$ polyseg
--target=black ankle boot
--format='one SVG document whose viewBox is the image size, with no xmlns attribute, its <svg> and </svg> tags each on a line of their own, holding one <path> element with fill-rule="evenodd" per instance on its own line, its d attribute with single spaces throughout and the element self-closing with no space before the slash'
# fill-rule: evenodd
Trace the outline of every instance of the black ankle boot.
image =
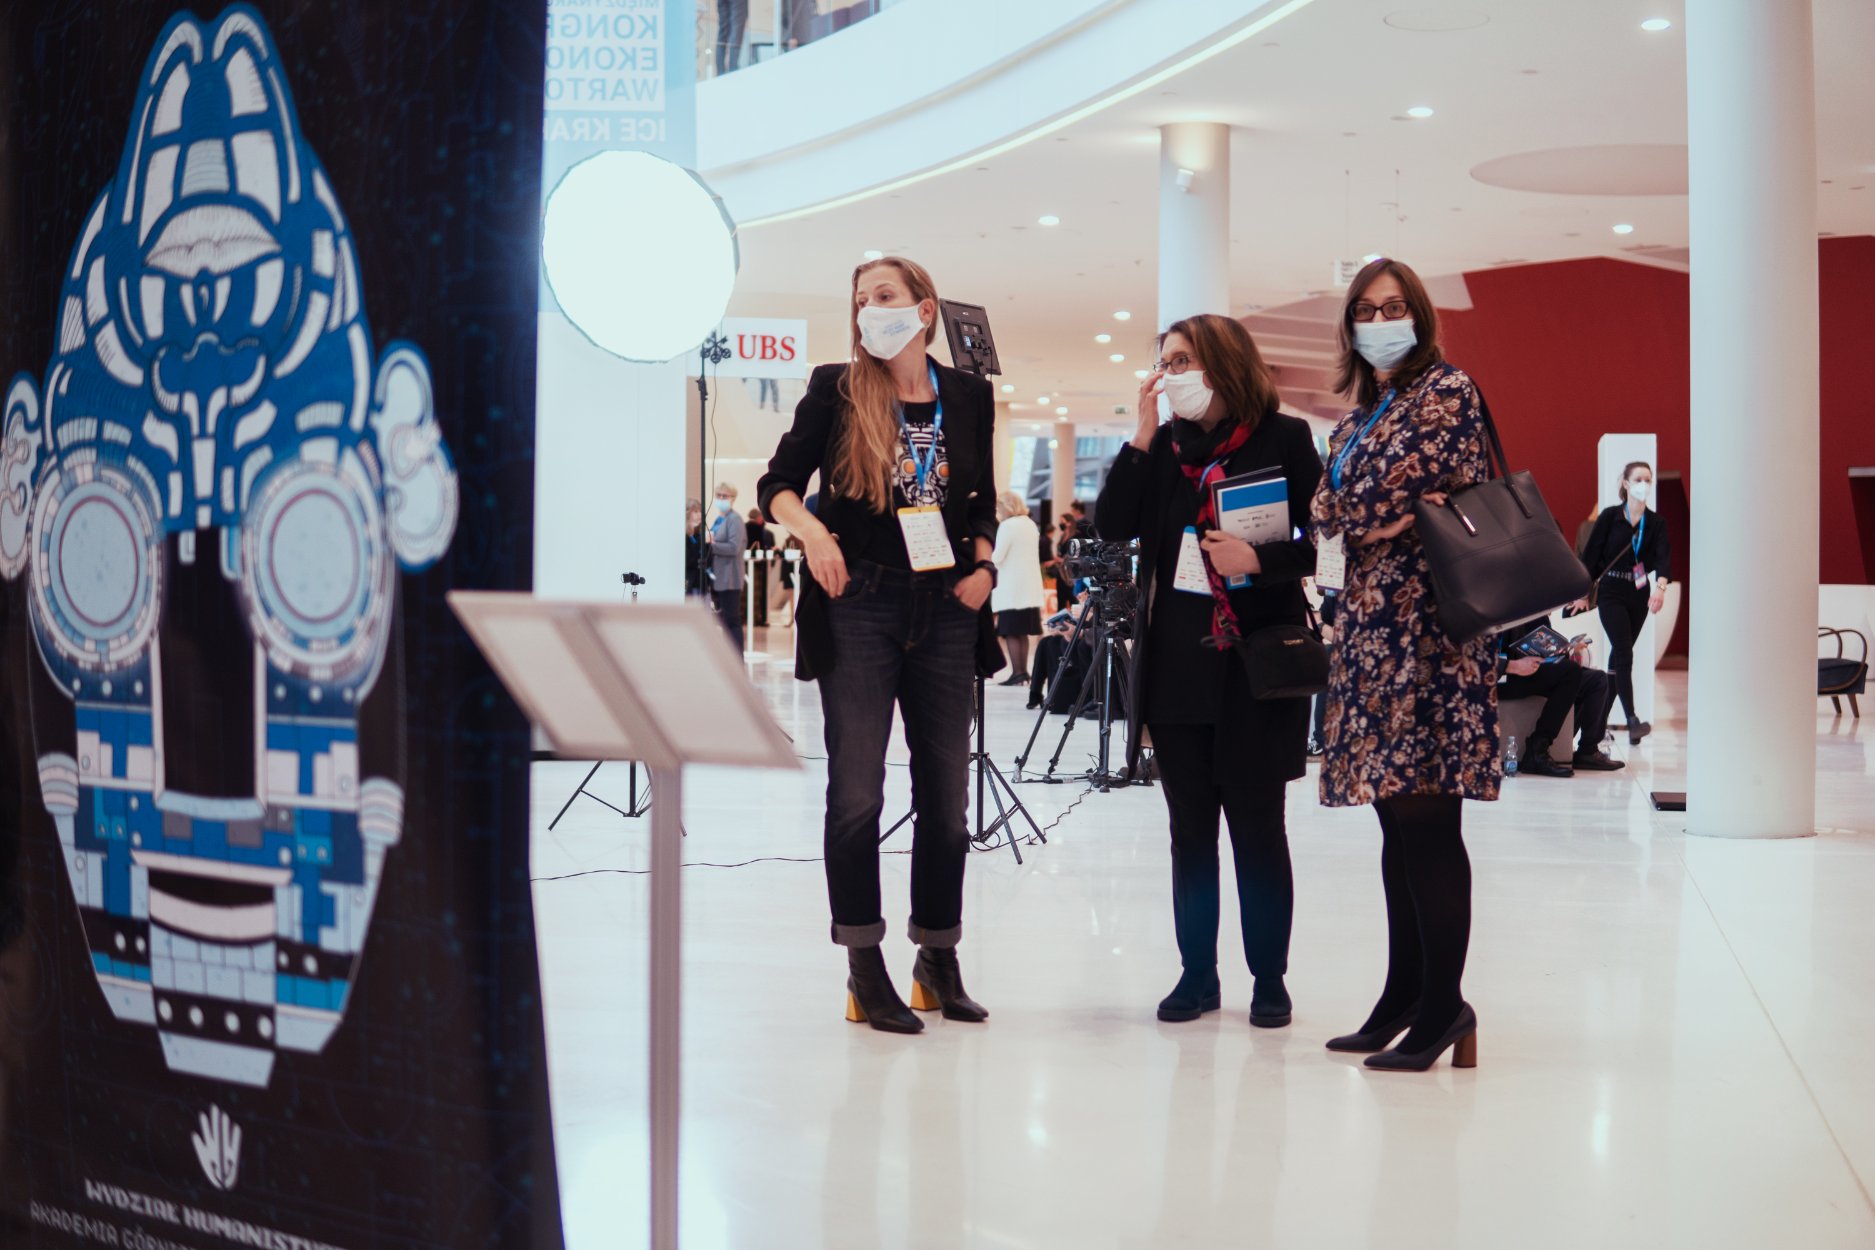
<svg viewBox="0 0 1875 1250">
<path fill-rule="evenodd" d="M 1201 1015 L 1221 1008 L 1221 989 L 1215 966 L 1202 969 L 1186 969 L 1172 992 L 1162 1000 L 1157 1009 L 1157 1019 L 1168 1022 L 1186 1022 L 1199 1019 Z"/>
<path fill-rule="evenodd" d="M 923 1011 L 940 1010 L 944 1019 L 974 1023 L 988 1020 L 988 1011 L 968 996 L 962 986 L 959 962 L 954 948 L 920 947 L 914 966 L 911 1007 Z"/>
<path fill-rule="evenodd" d="M 875 1030 L 897 1033 L 913 1034 L 921 1032 L 924 1026 L 899 997 L 890 979 L 880 947 L 849 947 L 849 968 L 847 1017 L 848 1021 L 868 1023 Z"/>
<path fill-rule="evenodd" d="M 1292 1018 L 1292 1003 L 1281 976 L 1257 978 L 1254 986 L 1249 1018 L 1251 1026 L 1263 1028 L 1278 1028 L 1290 1025 Z"/>
</svg>

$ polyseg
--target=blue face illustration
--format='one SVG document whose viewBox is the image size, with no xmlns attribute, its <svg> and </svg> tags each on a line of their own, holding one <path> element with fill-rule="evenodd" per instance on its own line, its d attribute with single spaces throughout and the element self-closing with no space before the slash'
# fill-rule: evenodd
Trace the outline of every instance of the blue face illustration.
<svg viewBox="0 0 1875 1250">
<path fill-rule="evenodd" d="M 422 570 L 444 554 L 455 528 L 457 481 L 437 423 L 426 357 L 409 343 L 373 348 L 351 232 L 323 168 L 301 133 L 283 68 L 261 17 L 238 5 L 209 25 L 180 13 L 159 38 L 138 87 L 119 171 L 87 219 L 64 275 L 53 356 L 43 377 L 16 376 L 0 413 L 0 574 L 25 578 L 36 643 L 58 707 L 35 706 L 39 771 L 103 994 L 118 1019 L 155 1028 L 173 1070 L 265 1086 L 278 1050 L 319 1052 L 341 1023 L 390 851 L 403 831 L 403 789 L 361 759 L 360 710 L 378 678 L 390 637 L 397 569 Z"/>
</svg>

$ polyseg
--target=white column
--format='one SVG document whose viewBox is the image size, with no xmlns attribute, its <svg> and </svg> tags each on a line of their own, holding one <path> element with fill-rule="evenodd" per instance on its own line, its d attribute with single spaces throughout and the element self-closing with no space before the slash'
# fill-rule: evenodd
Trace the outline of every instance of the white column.
<svg viewBox="0 0 1875 1250">
<path fill-rule="evenodd" d="M 1203 313 L 1230 314 L 1230 127 L 1224 123 L 1194 122 L 1162 125 L 1160 149 L 1159 293 L 1157 326 L 1159 330 L 1180 319 Z"/>
<path fill-rule="evenodd" d="M 994 478 L 998 491 L 1015 488 L 1016 484 L 1012 482 L 1015 442 L 1015 433 L 1010 402 L 999 398 L 995 405 L 995 429 L 993 449 Z"/>
<path fill-rule="evenodd" d="M 1814 832 L 1816 703 L 1813 666 L 1818 577 L 1819 355 L 1814 83 L 1811 0 L 1708 0 L 1688 7 L 1686 22 L 1691 270 L 1691 524 L 1698 535 L 1688 579 L 1699 609 L 1690 634 L 1688 819 L 1693 834 L 1734 837 L 1806 836 Z"/>
<path fill-rule="evenodd" d="M 1051 454 L 1051 474 L 1053 515 L 1058 518 L 1065 514 L 1070 503 L 1074 500 L 1076 455 L 1076 425 L 1067 421 L 1057 421 L 1053 427 Z"/>
</svg>

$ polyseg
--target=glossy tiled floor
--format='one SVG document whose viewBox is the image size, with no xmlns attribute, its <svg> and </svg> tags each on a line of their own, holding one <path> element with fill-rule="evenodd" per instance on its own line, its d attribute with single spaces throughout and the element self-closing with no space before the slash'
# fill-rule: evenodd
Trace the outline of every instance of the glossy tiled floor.
<svg viewBox="0 0 1875 1250">
<path fill-rule="evenodd" d="M 810 1247 L 1804 1247 L 1875 1247 L 1875 780 L 1869 776 L 1869 728 L 1819 715 L 1819 838 L 1766 844 L 1686 839 L 1682 817 L 1653 813 L 1645 790 L 1676 787 L 1683 764 L 1683 674 L 1662 675 L 1662 723 L 1620 775 L 1513 781 L 1503 802 L 1468 809 L 1477 911 L 1467 992 L 1481 1014 L 1480 1067 L 1418 1076 L 1370 1074 L 1320 1043 L 1361 1021 L 1382 977 L 1383 931 L 1373 816 L 1318 808 L 1311 779 L 1289 793 L 1298 900 L 1291 978 L 1296 1023 L 1282 1032 L 1251 1031 L 1244 1019 L 1250 987 L 1229 917 L 1223 939 L 1226 1011 L 1190 1025 L 1158 1024 L 1151 1007 L 1174 980 L 1164 809 L 1156 789 L 1087 796 L 1018 867 L 1007 850 L 971 857 L 963 957 L 968 986 L 994 1013 L 986 1027 L 932 1021 L 922 1037 L 894 1038 L 843 1021 L 843 957 L 826 939 L 824 882 L 818 864 L 777 862 L 686 871 L 684 1245 L 695 1250 Z M 603 873 L 537 884 L 562 1187 L 570 1246 L 596 1250 L 645 1244 L 645 877 Z M 799 775 L 695 774 L 689 791 L 687 860 L 817 855 L 824 767 L 808 761 Z M 645 866 L 647 828 L 582 801 L 551 834 L 545 826 L 584 767 L 545 763 L 535 769 L 536 876 Z M 806 756 L 820 753 L 818 693 L 765 660 L 751 670 Z M 991 750 L 1006 764 L 1033 723 L 1016 691 L 991 691 Z M 905 989 L 913 948 L 902 939 L 906 860 L 885 860 L 892 963 Z M 1044 824 L 1077 796 L 1069 787 L 1022 787 Z M 622 802 L 626 770 L 608 765 L 596 788 Z M 1067 759 L 1085 759 L 1093 735 L 1078 730 Z M 891 811 L 903 806 L 904 772 L 893 769 Z"/>
</svg>

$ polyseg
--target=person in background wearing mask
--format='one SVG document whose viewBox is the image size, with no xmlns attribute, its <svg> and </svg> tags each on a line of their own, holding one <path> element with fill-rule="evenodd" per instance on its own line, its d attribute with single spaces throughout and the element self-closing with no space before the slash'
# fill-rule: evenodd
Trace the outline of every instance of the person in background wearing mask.
<svg viewBox="0 0 1875 1250">
<path fill-rule="evenodd" d="M 1030 680 L 1029 665 L 1030 639 L 1042 633 L 1040 609 L 1043 597 L 1041 566 L 1037 555 L 1041 541 L 1037 525 L 1028 515 L 1027 503 L 1014 490 L 1005 490 L 997 497 L 998 528 L 992 558 L 1000 570 L 991 603 L 996 619 L 996 628 L 1013 672 L 999 685 L 1008 686 L 1026 685 Z"/>
<path fill-rule="evenodd" d="M 1375 805 L 1383 835 L 1381 869 L 1388 919 L 1388 973 L 1378 1001 L 1358 1032 L 1328 1041 L 1331 1050 L 1370 1053 L 1368 1068 L 1423 1072 L 1454 1046 L 1456 1066 L 1475 1065 L 1477 1017 L 1460 992 L 1471 920 L 1471 872 L 1462 834 L 1463 799 L 1496 800 L 1501 779 L 1496 697 L 1495 639 L 1488 635 L 1461 645 L 1440 627 L 1426 554 L 1414 528 L 1414 506 L 1423 498 L 1442 505 L 1449 492 L 1491 477 L 1479 394 L 1468 375 L 1442 361 L 1435 309 L 1418 277 L 1404 264 L 1381 257 L 1359 271 L 1347 293 L 1339 329 L 1340 387 L 1359 403 L 1332 433 L 1327 483 L 1313 500 L 1319 555 L 1318 583 L 1332 589 L 1331 572 L 1346 559 L 1336 613 L 1320 789 L 1324 807 Z"/>
<path fill-rule="evenodd" d="M 727 483 L 719 483 L 715 490 L 708 530 L 712 557 L 711 576 L 712 603 L 740 653 L 745 647 L 745 633 L 741 609 L 741 595 L 744 585 L 742 556 L 746 546 L 746 532 L 743 520 L 735 511 L 736 487 Z"/>
<path fill-rule="evenodd" d="M 1619 489 L 1620 502 L 1602 511 L 1583 549 L 1583 560 L 1592 576 L 1600 575 L 1596 598 L 1610 650 L 1609 665 L 1615 679 L 1616 693 L 1626 717 L 1630 745 L 1638 745 L 1653 727 L 1638 717 L 1634 703 L 1633 672 L 1634 649 L 1649 614 L 1661 612 L 1669 582 L 1670 543 L 1667 528 L 1657 513 L 1648 509 L 1654 475 L 1649 463 L 1636 461 L 1626 465 Z M 1587 610 L 1587 598 L 1576 603 L 1577 610 Z"/>
<path fill-rule="evenodd" d="M 819 366 L 758 488 L 762 508 L 804 543 L 809 573 L 798 593 L 796 677 L 820 682 L 828 763 L 825 852 L 834 942 L 849 950 L 848 1017 L 882 1031 L 916 1034 L 924 1025 L 898 996 L 879 948 L 886 932 L 879 877 L 880 821 L 894 706 L 901 711 L 909 753 L 914 812 L 909 935 L 917 947 L 912 1008 L 940 1011 L 948 1020 L 980 1022 L 989 1014 L 964 991 L 958 959 L 967 840 L 965 801 L 980 642 L 995 652 L 986 606 L 997 580 L 992 388 L 986 379 L 939 365 L 926 353 L 938 330 L 938 295 L 928 271 L 906 259 L 890 257 L 861 265 L 852 275 L 851 363 Z M 823 486 L 817 513 L 804 506 L 801 495 L 816 472 Z"/>
<path fill-rule="evenodd" d="M 759 507 L 748 511 L 746 518 L 746 547 L 753 558 L 749 571 L 752 579 L 747 590 L 751 598 L 750 615 L 756 628 L 768 628 L 768 587 L 770 559 L 776 544 Z"/>
<path fill-rule="evenodd" d="M 700 502 L 693 497 L 686 501 L 686 519 L 684 581 L 686 595 L 701 595 L 705 593 L 702 553 L 702 510 Z"/>
<path fill-rule="evenodd" d="M 1280 413 L 1276 384 L 1248 331 L 1233 317 L 1202 315 L 1175 322 L 1159 338 L 1159 365 L 1140 387 L 1136 437 L 1119 454 L 1097 499 L 1094 526 L 1106 541 L 1139 540 L 1139 614 L 1128 688 L 1128 771 L 1138 770 L 1142 728 L 1149 731 L 1169 813 L 1174 925 L 1183 973 L 1156 1011 L 1162 1022 L 1193 1021 L 1222 1005 L 1217 949 L 1220 907 L 1219 816 L 1229 823 L 1244 950 L 1254 983 L 1248 1016 L 1250 1025 L 1272 1029 L 1290 1024 L 1293 1008 L 1285 983 L 1295 895 L 1285 824 L 1285 784 L 1305 775 L 1309 699 L 1255 699 L 1234 641 L 1273 625 L 1303 625 L 1307 607 L 1300 581 L 1315 570 L 1315 549 L 1304 536 L 1322 468 L 1306 421 Z M 1281 539 L 1251 545 L 1218 529 L 1211 486 L 1231 476 L 1279 468 L 1286 484 L 1289 522 Z M 1157 423 L 1160 388 L 1175 415 L 1165 427 Z M 1249 578 L 1233 588 L 1226 579 Z"/>
</svg>

